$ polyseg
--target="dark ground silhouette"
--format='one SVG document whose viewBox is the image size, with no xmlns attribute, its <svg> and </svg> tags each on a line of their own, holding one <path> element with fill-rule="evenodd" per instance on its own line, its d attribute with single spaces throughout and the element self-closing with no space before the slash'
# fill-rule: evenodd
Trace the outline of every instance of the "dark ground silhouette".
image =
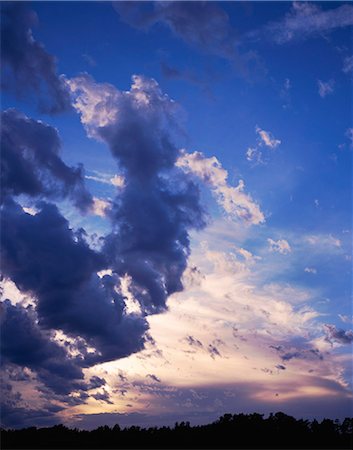
<svg viewBox="0 0 353 450">
<path fill-rule="evenodd" d="M 157 448 L 227 448 L 240 449 L 251 448 L 264 449 L 268 448 L 343 449 L 352 449 L 352 441 L 353 419 L 348 417 L 341 422 L 337 420 L 325 419 L 320 423 L 317 421 L 299 420 L 280 412 L 265 418 L 260 414 L 225 414 L 216 421 L 208 425 L 192 426 L 187 422 L 176 423 L 174 427 L 160 427 L 142 428 L 135 426 L 122 429 L 117 424 L 113 427 L 103 426 L 91 431 L 86 431 L 68 428 L 62 425 L 58 425 L 48 428 L 38 428 L 34 427 L 17 430 L 1 430 L 1 448 L 6 449 L 14 448 L 31 449 L 53 449 L 58 448 L 69 449 L 92 448 L 98 449 Z"/>
</svg>

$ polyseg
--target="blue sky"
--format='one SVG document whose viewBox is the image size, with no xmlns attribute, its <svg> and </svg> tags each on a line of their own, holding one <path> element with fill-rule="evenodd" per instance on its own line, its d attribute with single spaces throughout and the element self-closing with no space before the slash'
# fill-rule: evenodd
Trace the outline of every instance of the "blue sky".
<svg viewBox="0 0 353 450">
<path fill-rule="evenodd" d="M 13 345 L 4 345 L 5 406 L 2 420 L 5 426 L 40 425 L 61 422 L 89 427 L 116 421 L 123 424 L 173 423 L 176 419 L 205 423 L 225 412 L 282 411 L 300 417 L 344 417 L 350 414 L 351 395 L 352 295 L 351 291 L 352 159 L 353 139 L 352 116 L 352 4 L 348 2 L 154 2 L 37 2 L 22 4 L 10 2 L 1 7 L 6 26 L 2 40 L 3 51 L 4 169 L 3 193 L 4 240 L 4 340 L 12 338 L 18 326 L 24 329 Z M 62 375 L 70 372 L 68 386 L 59 390 Z M 46 349 L 38 360 L 34 349 L 42 344 Z M 28 343 L 27 357 L 23 356 L 24 341 Z"/>
</svg>

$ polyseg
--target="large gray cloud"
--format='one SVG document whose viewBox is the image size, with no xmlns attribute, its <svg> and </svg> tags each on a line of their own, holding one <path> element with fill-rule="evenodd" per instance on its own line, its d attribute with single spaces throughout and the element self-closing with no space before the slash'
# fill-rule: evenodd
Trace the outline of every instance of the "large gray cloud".
<svg viewBox="0 0 353 450">
<path fill-rule="evenodd" d="M 20 2 L 4 2 L 1 7 L 1 51 L 2 73 L 2 87 L 20 96 L 24 96 L 39 102 L 40 109 L 46 112 L 53 113 L 61 112 L 70 108 L 70 100 L 64 80 L 57 73 L 55 58 L 45 50 L 44 46 L 33 37 L 32 28 L 37 22 L 37 17 L 34 11 L 29 10 L 25 4 Z"/>
<path fill-rule="evenodd" d="M 42 203 L 41 211 L 34 215 L 26 214 L 20 206 L 9 200 L 3 206 L 1 220 L 1 250 L 2 268 L 4 276 L 12 280 L 21 291 L 33 295 L 36 299 L 39 325 L 46 329 L 60 329 L 73 338 L 81 337 L 95 351 L 89 353 L 81 344 L 82 365 L 90 365 L 123 357 L 143 348 L 144 334 L 147 329 L 147 324 L 141 317 L 126 314 L 124 298 L 113 289 L 117 281 L 107 274 L 101 279 L 96 273 L 105 267 L 104 258 L 89 247 L 80 233 L 75 233 L 70 229 L 67 221 L 54 205 Z"/>
<path fill-rule="evenodd" d="M 16 196 L 22 194 L 35 198 L 47 197 L 52 198 L 62 198 L 69 196 L 81 210 L 86 210 L 92 203 L 92 198 L 85 188 L 82 167 L 74 168 L 67 166 L 62 160 L 59 153 L 61 145 L 59 136 L 56 129 L 42 122 L 31 119 L 13 108 L 3 112 L 1 116 L 1 173 L 0 178 L 1 200 L 9 196 Z"/>
<path fill-rule="evenodd" d="M 174 137 L 178 127 L 175 114 L 177 106 L 167 95 L 163 94 L 155 80 L 134 76 L 130 92 L 119 91 L 109 84 L 97 84 L 89 76 L 82 76 L 69 81 L 70 86 L 75 98 L 74 103 L 90 136 L 102 140 L 108 144 L 125 177 L 125 186 L 116 199 L 110 215 L 115 230 L 106 237 L 103 250 L 113 271 L 121 276 L 128 274 L 131 278 L 131 292 L 141 305 L 144 312 L 148 314 L 159 312 L 165 309 L 168 296 L 182 289 L 181 277 L 186 267 L 189 253 L 189 230 L 193 228 L 201 228 L 205 222 L 199 199 L 199 189 L 190 176 L 174 165 L 180 153 L 174 142 Z"/>
</svg>

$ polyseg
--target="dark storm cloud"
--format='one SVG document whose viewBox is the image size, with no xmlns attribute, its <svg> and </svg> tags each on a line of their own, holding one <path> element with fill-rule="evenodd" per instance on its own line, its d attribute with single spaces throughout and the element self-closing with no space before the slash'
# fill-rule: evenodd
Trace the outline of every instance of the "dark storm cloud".
<svg viewBox="0 0 353 450">
<path fill-rule="evenodd" d="M 93 79 L 87 76 L 82 76 L 69 81 L 75 98 L 74 105 L 81 114 L 89 135 L 104 141 L 108 144 L 124 175 L 125 185 L 116 198 L 110 216 L 115 230 L 105 238 L 104 252 L 113 271 L 120 276 L 127 274 L 131 277 L 131 292 L 141 305 L 146 314 L 158 313 L 166 309 L 166 300 L 172 294 L 183 289 L 181 278 L 186 266 L 190 251 L 189 230 L 203 227 L 205 222 L 199 198 L 199 189 L 191 177 L 175 166 L 179 151 L 174 142 L 179 125 L 176 119 L 177 105 L 166 95 L 162 93 L 156 81 L 139 76 L 134 76 L 130 92 L 122 92 L 107 84 L 96 84 Z"/>
<path fill-rule="evenodd" d="M 92 204 L 92 199 L 89 193 L 85 190 L 83 172 L 81 167 L 73 168 L 66 165 L 61 159 L 59 154 L 61 145 L 58 133 L 56 129 L 40 121 L 36 121 L 27 117 L 15 109 L 3 111 L 1 118 L 2 125 L 1 130 L 1 196 L 2 200 L 8 196 L 27 195 L 33 198 L 44 197 L 61 198 L 69 196 L 81 210 L 85 210 Z"/>
<path fill-rule="evenodd" d="M 40 109 L 46 112 L 53 113 L 61 112 L 70 108 L 70 101 L 66 85 L 62 77 L 58 76 L 55 58 L 46 51 L 43 45 L 32 36 L 32 27 L 36 25 L 38 20 L 35 12 L 28 9 L 26 4 L 18 2 L 10 2 L 1 4 L 1 49 L 2 75 L 2 84 L 4 88 L 9 90 L 20 96 L 23 96 L 38 100 Z"/>
<path fill-rule="evenodd" d="M 230 23 L 228 15 L 223 9 L 213 2 L 198 2 L 194 1 L 188 2 L 155 2 L 146 4 L 142 2 L 115 2 L 114 6 L 122 19 L 130 25 L 142 29 L 147 29 L 157 23 L 160 23 L 170 28 L 175 35 L 189 44 L 205 52 L 217 55 L 225 58 L 231 60 L 236 57 L 236 34 Z"/>
<path fill-rule="evenodd" d="M 119 199 L 112 218 L 119 230 L 106 237 L 104 249 L 115 271 L 119 274 L 127 273 L 132 277 L 131 291 L 147 313 L 159 312 L 166 308 L 166 301 L 169 295 L 183 289 L 181 278 L 186 267 L 189 254 L 189 243 L 188 229 L 201 226 L 201 214 L 198 202 L 199 198 L 198 188 L 190 182 L 180 177 L 179 187 L 157 176 L 146 183 L 138 179 L 130 179 L 128 185 Z"/>
<path fill-rule="evenodd" d="M 49 332 L 43 330 L 39 327 L 34 309 L 30 307 L 25 308 L 19 305 L 12 305 L 8 299 L 1 303 L 2 310 L 1 323 L 1 345 L 2 365 L 6 366 L 9 363 L 28 368 L 37 373 L 38 380 L 55 393 L 61 395 L 66 395 L 73 391 L 82 389 L 86 391 L 87 387 L 83 379 L 83 373 L 79 365 L 77 360 L 70 358 L 65 349 L 52 340 L 52 337 Z"/>
<path fill-rule="evenodd" d="M 86 366 L 126 356 L 143 348 L 147 323 L 143 318 L 125 313 L 123 297 L 114 291 L 115 280 L 107 275 L 100 279 L 96 272 L 105 267 L 103 257 L 90 249 L 81 235 L 73 232 L 65 218 L 61 216 L 57 208 L 53 205 L 43 203 L 41 211 L 34 216 L 24 213 L 20 206 L 11 201 L 6 201 L 2 211 L 1 256 L 4 276 L 12 280 L 21 291 L 32 294 L 36 299 L 39 324 L 44 329 L 59 329 L 72 338 L 82 337 L 88 345 L 94 348 L 96 352 L 88 352 L 85 346 L 78 346 L 82 351 L 82 364 Z M 60 372 L 61 368 L 53 366 L 53 370 Z M 22 360 L 17 364 L 24 364 Z"/>
<path fill-rule="evenodd" d="M 335 326 L 331 324 L 325 324 L 325 326 L 326 340 L 331 343 L 336 342 L 338 342 L 342 344 L 349 344 L 353 343 L 353 332 L 352 330 L 348 330 L 346 331 L 342 329 L 339 329 Z"/>
</svg>

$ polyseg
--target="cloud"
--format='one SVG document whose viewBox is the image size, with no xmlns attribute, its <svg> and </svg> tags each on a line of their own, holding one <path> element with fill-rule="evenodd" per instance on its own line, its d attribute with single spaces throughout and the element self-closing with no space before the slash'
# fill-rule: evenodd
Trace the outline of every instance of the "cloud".
<svg viewBox="0 0 353 450">
<path fill-rule="evenodd" d="M 331 343 L 336 342 L 342 344 L 352 344 L 353 342 L 353 331 L 351 330 L 346 331 L 342 329 L 338 329 L 335 325 L 329 324 L 325 324 L 324 326 L 325 328 L 326 340 Z"/>
<path fill-rule="evenodd" d="M 344 315 L 338 314 L 338 315 L 342 322 L 347 323 L 353 323 L 353 316 L 351 317 L 350 317 L 346 315 Z"/>
<path fill-rule="evenodd" d="M 111 203 L 107 200 L 95 197 L 93 197 L 93 204 L 91 209 L 92 213 L 96 215 L 101 217 L 105 217 L 107 213 L 106 211 L 111 207 Z"/>
<path fill-rule="evenodd" d="M 353 56 L 348 56 L 344 58 L 343 62 L 343 66 L 342 71 L 347 74 L 353 72 Z"/>
<path fill-rule="evenodd" d="M 317 269 L 313 267 L 305 267 L 304 272 L 313 274 L 317 274 Z"/>
<path fill-rule="evenodd" d="M 122 188 L 125 186 L 125 180 L 123 176 L 119 175 L 113 175 L 115 176 L 110 179 L 111 185 L 112 183 L 115 187 Z"/>
<path fill-rule="evenodd" d="M 78 361 L 70 357 L 66 350 L 55 342 L 49 332 L 41 329 L 38 324 L 36 314 L 32 307 L 25 308 L 20 305 L 12 305 L 9 300 L 5 300 L 2 304 L 1 351 L 3 364 L 12 363 L 36 371 L 39 381 L 43 382 L 45 386 L 50 388 L 54 393 L 62 395 L 67 395 L 74 391 L 82 389 L 86 390 L 89 386 L 84 383 L 82 369 Z"/>
<path fill-rule="evenodd" d="M 55 58 L 46 51 L 43 45 L 34 39 L 31 28 L 38 23 L 37 14 L 22 3 L 8 3 L 2 4 L 1 13 L 2 24 L 1 31 L 1 59 L 3 67 L 2 86 L 18 95 L 28 97 L 32 100 L 38 101 L 40 109 L 46 112 L 53 113 L 61 112 L 70 108 L 70 98 L 63 79 L 57 73 Z"/>
<path fill-rule="evenodd" d="M 124 313 L 124 298 L 113 289 L 118 282 L 113 276 L 106 275 L 101 278 L 96 273 L 106 266 L 103 256 L 90 249 L 84 239 L 82 232 L 74 233 L 69 227 L 67 220 L 62 216 L 54 205 L 42 203 L 40 211 L 34 216 L 25 213 L 20 206 L 8 200 L 3 206 L 1 220 L 2 231 L 1 238 L 1 249 L 2 269 L 4 277 L 11 279 L 22 292 L 30 294 L 36 301 L 36 309 L 41 327 L 48 330 L 61 330 L 68 336 L 74 339 L 72 347 L 80 356 L 83 365 L 89 366 L 98 362 L 108 361 L 126 356 L 144 347 L 144 335 L 148 327 L 146 321 L 141 317 Z"/>
<path fill-rule="evenodd" d="M 102 392 L 94 393 L 96 394 L 91 394 L 91 397 L 95 399 L 96 400 L 101 401 L 108 404 L 113 404 L 113 402 L 111 401 L 109 393 L 108 393 L 104 388 Z"/>
<path fill-rule="evenodd" d="M 289 12 L 285 15 L 283 19 L 276 22 L 272 22 L 265 26 L 261 32 L 257 31 L 251 33 L 250 36 L 258 36 L 264 33 L 267 38 L 272 40 L 278 44 L 286 44 L 292 41 L 298 41 L 307 39 L 313 37 L 325 36 L 334 30 L 353 25 L 353 7 L 349 4 L 344 4 L 335 8 L 327 9 L 322 9 L 320 5 L 313 3 L 294 1 Z"/>
<path fill-rule="evenodd" d="M 264 162 L 262 158 L 262 153 L 258 148 L 254 147 L 249 147 L 246 152 L 246 158 L 249 162 L 253 162 L 257 164 L 263 164 Z"/>
<path fill-rule="evenodd" d="M 340 240 L 330 234 L 328 235 L 311 235 L 307 236 L 304 238 L 305 242 L 306 242 L 313 246 L 324 247 L 329 247 L 340 248 L 342 244 Z"/>
<path fill-rule="evenodd" d="M 283 103 L 282 107 L 285 109 L 289 108 L 291 105 L 291 95 L 290 93 L 292 86 L 291 80 L 288 78 L 286 78 L 280 91 L 280 96 L 284 103 Z"/>
<path fill-rule="evenodd" d="M 227 182 L 228 173 L 221 165 L 216 157 L 207 158 L 200 152 L 187 153 L 183 151 L 176 164 L 187 172 L 192 173 L 201 179 L 207 185 L 211 188 L 216 198 L 218 203 L 222 206 L 226 213 L 241 220 L 246 224 L 251 225 L 256 225 L 264 222 L 265 218 L 258 205 L 255 203 L 250 195 L 244 193 L 244 183 L 241 179 L 237 187 L 229 186 Z"/>
<path fill-rule="evenodd" d="M 255 130 L 258 136 L 257 140 L 257 144 L 253 147 L 248 147 L 246 154 L 246 159 L 250 162 L 254 163 L 254 165 L 267 164 L 268 158 L 266 154 L 262 149 L 264 147 L 274 150 L 281 144 L 281 140 L 275 139 L 271 132 L 266 131 L 257 126 L 256 125 Z"/>
<path fill-rule="evenodd" d="M 350 142 L 349 145 L 350 148 L 353 148 L 353 128 L 348 128 L 345 133 L 345 135 Z"/>
<path fill-rule="evenodd" d="M 162 382 L 161 381 L 156 375 L 152 374 L 147 374 L 146 377 L 147 377 L 154 381 L 158 383 Z"/>
<path fill-rule="evenodd" d="M 130 289 L 131 294 L 140 304 L 144 312 L 149 314 L 160 312 L 166 308 L 166 299 L 173 293 L 183 289 L 181 278 L 186 266 L 189 253 L 189 230 L 203 228 L 204 222 L 203 210 L 200 204 L 198 187 L 191 177 L 175 165 L 179 152 L 173 141 L 179 127 L 176 117 L 177 104 L 162 92 L 156 81 L 142 76 L 133 76 L 130 91 L 120 91 L 111 85 L 95 83 L 93 79 L 85 75 L 68 81 L 73 97 L 73 103 L 89 136 L 102 141 L 108 145 L 121 170 L 125 185 L 124 189 L 118 195 L 109 216 L 118 232 L 113 232 L 105 238 L 104 251 L 110 266 L 119 277 L 127 275 L 131 278 Z"/>
<path fill-rule="evenodd" d="M 201 349 L 203 348 L 203 345 L 201 341 L 197 339 L 192 336 L 187 336 L 186 338 L 186 342 L 192 347 L 193 347 Z"/>
<path fill-rule="evenodd" d="M 328 95 L 332 94 L 334 90 L 334 86 L 335 84 L 334 80 L 331 79 L 330 81 L 324 82 L 320 80 L 318 80 L 318 90 L 320 97 L 324 98 Z"/>
<path fill-rule="evenodd" d="M 182 2 L 173 1 L 169 2 L 155 2 L 152 4 L 146 4 L 126 2 L 114 2 L 114 6 L 121 19 L 130 25 L 139 29 L 146 30 L 158 23 L 168 27 L 176 36 L 188 44 L 206 53 L 219 56 L 229 60 L 233 60 L 237 58 L 237 52 L 236 47 L 237 43 L 235 30 L 231 26 L 228 15 L 224 10 L 214 3 L 204 2 Z"/>
<path fill-rule="evenodd" d="M 49 125 L 29 118 L 15 109 L 10 109 L 3 112 L 1 117 L 2 121 L 1 134 L 2 147 L 1 168 L 1 200 L 3 201 L 9 196 L 16 196 L 23 194 L 33 198 L 59 198 L 70 197 L 80 210 L 87 210 L 92 202 L 92 198 L 85 188 L 82 167 L 74 168 L 67 166 L 62 160 L 59 155 L 61 144 L 57 130 Z"/>
<path fill-rule="evenodd" d="M 256 133 L 259 135 L 260 139 L 260 145 L 264 145 L 272 149 L 275 149 L 278 145 L 282 144 L 280 140 L 274 138 L 271 133 L 264 130 L 263 130 L 257 126 L 256 127 Z"/>
<path fill-rule="evenodd" d="M 291 248 L 289 244 L 286 240 L 282 239 L 280 239 L 277 241 L 272 240 L 274 239 L 268 238 L 267 241 L 269 243 L 269 247 L 271 252 L 277 252 L 285 255 L 292 252 Z"/>
</svg>

